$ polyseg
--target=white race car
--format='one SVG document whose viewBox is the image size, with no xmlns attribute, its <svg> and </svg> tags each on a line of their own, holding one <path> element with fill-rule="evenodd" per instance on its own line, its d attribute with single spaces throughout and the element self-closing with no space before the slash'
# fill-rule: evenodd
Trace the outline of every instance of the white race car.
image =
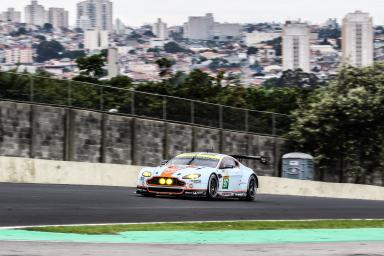
<svg viewBox="0 0 384 256">
<path fill-rule="evenodd" d="M 257 160 L 264 164 L 267 162 L 266 158 L 258 156 L 251 156 L 229 155 L 210 153 L 183 153 L 168 161 L 164 161 L 162 166 L 156 167 L 147 167 L 142 169 L 139 174 L 136 193 L 145 196 L 167 195 L 182 196 L 194 196 L 205 197 L 212 199 L 219 197 L 237 197 L 245 200 L 254 201 L 257 189 L 259 185 L 258 178 L 254 171 L 242 164 L 239 160 L 248 159 Z"/>
</svg>

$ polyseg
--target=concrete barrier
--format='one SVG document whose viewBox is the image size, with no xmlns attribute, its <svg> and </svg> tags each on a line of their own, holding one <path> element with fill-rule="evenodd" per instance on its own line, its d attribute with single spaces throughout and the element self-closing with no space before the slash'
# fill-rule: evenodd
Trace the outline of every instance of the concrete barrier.
<svg viewBox="0 0 384 256">
<path fill-rule="evenodd" d="M 259 177 L 260 181 L 260 186 L 259 193 L 267 194 L 288 195 L 304 196 L 323 197 L 341 198 L 350 199 L 382 200 L 384 200 L 384 187 L 368 185 L 364 185 L 340 183 L 331 183 L 312 181 L 295 180 L 291 179 L 271 177 Z"/>
<path fill-rule="evenodd" d="M 8 157 L 0 157 L 0 182 L 21 183 L 58 184 L 83 185 L 118 186 L 135 187 L 138 173 L 142 167 L 137 166 L 76 162 L 56 161 L 24 158 Z M 384 200 L 384 187 L 365 185 L 329 183 L 310 181 L 306 181 L 287 179 L 272 177 L 259 177 L 260 188 L 258 193 L 267 194 L 305 196 L 342 198 L 353 199 Z"/>
<path fill-rule="evenodd" d="M 21 183 L 59 184 L 84 185 L 117 186 L 123 186 L 132 187 L 136 186 L 137 175 L 141 167 L 136 166 L 108 164 L 59 161 L 45 160 L 24 158 L 8 157 L 0 157 L 0 182 Z"/>
</svg>

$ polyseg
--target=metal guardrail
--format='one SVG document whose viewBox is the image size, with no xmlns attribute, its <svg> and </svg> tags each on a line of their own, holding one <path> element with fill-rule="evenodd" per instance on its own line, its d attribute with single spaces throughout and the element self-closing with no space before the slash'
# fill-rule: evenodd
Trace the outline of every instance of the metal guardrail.
<svg viewBox="0 0 384 256">
<path fill-rule="evenodd" d="M 68 80 L 64 80 L 21 73 L 0 72 L 0 99 L 13 100 L 52 105 L 78 108 L 108 112 L 114 112 L 119 114 L 144 117 L 197 125 L 230 130 L 277 136 L 283 135 L 288 131 L 290 124 L 290 119 L 288 115 L 240 108 L 182 98 L 151 93 L 109 86 Z"/>
</svg>

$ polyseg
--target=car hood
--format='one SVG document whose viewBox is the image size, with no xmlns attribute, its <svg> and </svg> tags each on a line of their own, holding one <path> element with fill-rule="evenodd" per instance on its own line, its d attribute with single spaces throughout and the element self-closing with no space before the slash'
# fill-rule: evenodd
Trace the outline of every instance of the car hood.
<svg viewBox="0 0 384 256">
<path fill-rule="evenodd" d="M 201 166 L 195 166 L 175 165 L 170 165 L 168 166 L 164 166 L 156 167 L 153 174 L 154 176 L 169 177 L 182 177 L 185 175 L 192 174 L 196 173 L 201 174 L 205 172 L 211 172 L 217 169 L 209 167 Z"/>
</svg>

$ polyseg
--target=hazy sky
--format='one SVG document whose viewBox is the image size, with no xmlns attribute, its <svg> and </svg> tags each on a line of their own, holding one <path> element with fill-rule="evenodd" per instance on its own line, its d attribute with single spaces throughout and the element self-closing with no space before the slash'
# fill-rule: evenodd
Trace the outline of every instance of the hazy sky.
<svg viewBox="0 0 384 256">
<path fill-rule="evenodd" d="M 113 0 L 115 17 L 120 17 L 127 25 L 136 26 L 153 22 L 156 18 L 160 17 L 171 25 L 181 24 L 187 20 L 187 16 L 199 16 L 209 12 L 214 13 L 217 21 L 224 22 L 248 22 L 271 21 L 283 21 L 289 19 L 300 19 L 316 23 L 320 23 L 329 17 L 334 17 L 340 19 L 348 12 L 356 10 L 360 10 L 368 12 L 374 17 L 375 24 L 384 24 L 384 0 Z M 70 24 L 75 24 L 76 4 L 80 0 L 40 0 L 39 2 L 46 7 L 62 7 L 67 8 L 70 12 Z M 9 7 L 14 7 L 19 10 L 23 10 L 23 7 L 31 1 L 29 0 L 1 0 L 1 5 L 0 10 Z"/>
</svg>

